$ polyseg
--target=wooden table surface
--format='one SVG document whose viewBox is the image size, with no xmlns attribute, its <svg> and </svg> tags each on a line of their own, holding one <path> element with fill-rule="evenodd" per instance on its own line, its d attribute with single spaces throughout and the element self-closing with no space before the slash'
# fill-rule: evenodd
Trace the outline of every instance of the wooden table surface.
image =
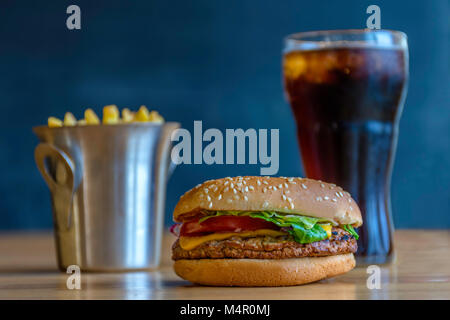
<svg viewBox="0 0 450 320">
<path fill-rule="evenodd" d="M 82 290 L 69 290 L 66 286 L 68 275 L 57 270 L 53 239 L 51 233 L 30 234 L 24 233 L 0 233 L 0 299 L 450 299 L 450 230 L 434 231 L 410 230 L 400 230 L 395 233 L 395 242 L 397 250 L 396 262 L 390 265 L 381 267 L 381 289 L 368 289 L 366 284 L 368 275 L 365 268 L 356 268 L 345 275 L 311 284 L 292 287 L 264 288 L 220 288 L 196 286 L 177 277 L 172 270 L 170 258 L 170 246 L 175 238 L 167 233 L 164 240 L 164 254 L 162 267 L 158 271 L 109 274 L 89 273 L 81 273 Z"/>
</svg>

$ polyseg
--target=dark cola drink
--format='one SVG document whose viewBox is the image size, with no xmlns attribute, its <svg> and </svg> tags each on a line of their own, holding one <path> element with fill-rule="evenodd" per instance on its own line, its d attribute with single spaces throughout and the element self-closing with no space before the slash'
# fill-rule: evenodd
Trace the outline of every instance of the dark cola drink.
<svg viewBox="0 0 450 320">
<path fill-rule="evenodd" d="M 363 217 L 364 224 L 358 231 L 360 237 L 358 243 L 358 261 L 366 264 L 377 263 L 387 263 L 393 259 L 393 228 L 390 201 L 390 182 L 398 134 L 398 125 L 406 92 L 408 70 L 407 49 L 399 46 L 380 46 L 368 45 L 363 42 L 354 43 L 346 42 L 324 48 L 302 50 L 290 50 L 285 53 L 283 62 L 285 87 L 297 124 L 297 133 L 304 169 L 307 177 L 337 184 L 352 194 L 360 207 Z"/>
</svg>

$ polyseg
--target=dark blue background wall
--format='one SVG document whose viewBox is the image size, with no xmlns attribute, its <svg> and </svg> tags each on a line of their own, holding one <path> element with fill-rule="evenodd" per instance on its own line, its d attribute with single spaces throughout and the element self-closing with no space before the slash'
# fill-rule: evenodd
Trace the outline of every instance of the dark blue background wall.
<svg viewBox="0 0 450 320">
<path fill-rule="evenodd" d="M 169 120 L 180 121 L 185 128 L 192 129 L 194 120 L 203 120 L 204 128 L 280 128 L 280 176 L 302 175 L 291 111 L 284 98 L 281 77 L 281 54 L 282 38 L 289 33 L 320 29 L 365 28 L 367 6 L 375 3 L 381 7 L 382 28 L 402 30 L 408 34 L 410 49 L 410 87 L 404 111 L 392 186 L 393 211 L 397 227 L 450 227 L 450 175 L 449 122 L 450 116 L 449 69 L 450 52 L 449 1 L 264 1 L 260 0 L 228 1 L 17 1 L 2 0 L 0 7 L 0 112 L 0 229 L 51 228 L 50 202 L 47 189 L 34 164 L 33 150 L 37 142 L 31 131 L 32 126 L 45 123 L 48 115 L 61 116 L 70 109 L 80 118 L 85 107 L 93 107 L 99 113 L 103 105 L 136 106 L 143 104 L 156 108 Z M 179 195 L 204 179 L 232 175 L 259 174 L 259 166 L 204 166 L 179 166 L 168 185 L 167 222 Z M 82 31 L 70 31 L 65 27 L 66 9 L 69 4 L 78 4 L 82 11 Z"/>
</svg>

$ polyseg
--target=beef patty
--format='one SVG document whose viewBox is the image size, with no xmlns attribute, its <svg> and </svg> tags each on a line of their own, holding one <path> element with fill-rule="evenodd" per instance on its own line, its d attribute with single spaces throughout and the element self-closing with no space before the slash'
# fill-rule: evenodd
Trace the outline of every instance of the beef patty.
<svg viewBox="0 0 450 320">
<path fill-rule="evenodd" d="M 227 258 L 231 258 L 240 259 L 244 258 L 257 259 L 277 259 L 324 256 L 352 253 L 356 252 L 357 248 L 356 240 L 353 236 L 343 229 L 333 227 L 331 237 L 325 240 L 306 244 L 296 243 L 290 235 L 276 237 L 264 236 L 249 238 L 234 237 L 223 240 L 214 240 L 206 242 L 191 250 L 185 250 L 180 247 L 178 239 L 174 244 L 172 248 L 172 260 L 187 259 L 203 259 L 210 258 L 214 259 Z"/>
</svg>

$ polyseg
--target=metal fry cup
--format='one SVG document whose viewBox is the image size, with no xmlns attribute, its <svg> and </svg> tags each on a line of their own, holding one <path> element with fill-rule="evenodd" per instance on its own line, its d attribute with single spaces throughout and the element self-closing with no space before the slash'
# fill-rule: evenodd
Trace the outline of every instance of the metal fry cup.
<svg viewBox="0 0 450 320">
<path fill-rule="evenodd" d="M 170 137 L 173 131 L 179 128 L 179 123 L 153 123 L 148 122 L 111 125 L 98 125 L 52 128 L 41 126 L 32 129 L 41 141 L 35 150 L 35 158 L 37 166 L 50 190 L 54 222 L 54 231 L 59 269 L 65 270 L 70 265 L 78 265 L 83 271 L 125 271 L 157 268 L 159 264 L 163 228 L 166 185 L 168 178 L 175 166 L 170 157 L 172 147 Z"/>
</svg>

